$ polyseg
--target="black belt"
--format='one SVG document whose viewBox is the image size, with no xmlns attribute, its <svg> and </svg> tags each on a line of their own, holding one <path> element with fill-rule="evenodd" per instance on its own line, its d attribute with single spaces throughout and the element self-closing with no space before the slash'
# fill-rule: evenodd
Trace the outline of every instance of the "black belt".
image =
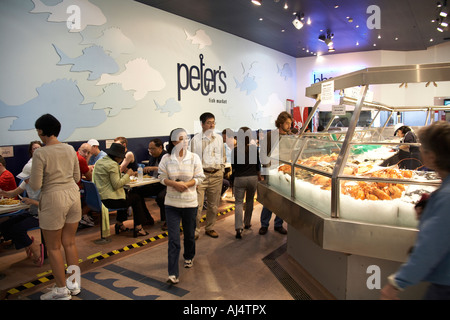
<svg viewBox="0 0 450 320">
<path fill-rule="evenodd" d="M 206 173 L 213 174 L 219 171 L 219 169 L 208 170 L 204 169 L 203 171 Z"/>
</svg>

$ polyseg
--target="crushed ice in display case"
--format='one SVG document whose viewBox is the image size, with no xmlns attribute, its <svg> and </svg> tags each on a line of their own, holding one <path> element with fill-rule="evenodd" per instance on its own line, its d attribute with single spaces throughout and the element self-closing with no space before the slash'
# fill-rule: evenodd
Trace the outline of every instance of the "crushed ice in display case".
<svg viewBox="0 0 450 320">
<path fill-rule="evenodd" d="M 360 143 L 353 141 L 350 145 L 348 156 L 338 180 L 337 188 L 339 188 L 338 205 L 338 218 L 361 222 L 413 228 L 417 227 L 417 221 L 414 208 L 415 204 L 420 198 L 422 193 L 429 193 L 435 190 L 440 182 L 434 172 L 417 170 L 410 170 L 400 169 L 398 164 L 383 166 L 386 159 L 392 157 L 396 152 L 394 142 Z M 301 137 L 284 136 L 280 138 L 279 149 L 279 162 L 277 166 L 272 166 L 269 173 L 268 184 L 283 195 L 292 198 L 301 205 L 314 209 L 318 213 L 329 217 L 331 213 L 332 193 L 332 176 L 343 142 L 326 139 L 321 135 L 308 134 Z M 294 170 L 294 179 L 292 179 L 292 163 L 295 163 Z"/>
</svg>

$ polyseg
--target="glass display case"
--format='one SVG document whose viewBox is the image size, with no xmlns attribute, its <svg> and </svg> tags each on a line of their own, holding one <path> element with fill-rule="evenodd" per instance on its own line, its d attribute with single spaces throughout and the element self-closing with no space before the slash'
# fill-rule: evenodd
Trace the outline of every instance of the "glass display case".
<svg viewBox="0 0 450 320">
<path fill-rule="evenodd" d="M 363 142 L 357 142 L 358 138 L 354 139 L 348 146 L 348 155 L 345 162 L 338 159 L 343 145 L 342 141 L 329 140 L 326 134 L 306 134 L 300 137 L 288 136 L 280 136 L 279 151 L 279 159 L 271 158 L 272 162 L 279 164 L 270 168 L 266 184 L 302 206 L 310 208 L 316 214 L 322 216 L 369 223 L 412 228 L 417 226 L 414 207 L 415 203 L 420 199 L 422 193 L 429 193 L 435 190 L 441 182 L 432 171 L 421 171 L 421 167 L 416 170 L 400 169 L 395 158 L 399 142 L 385 141 L 369 142 L 370 132 L 361 131 L 356 137 L 365 137 Z M 336 176 L 336 183 L 332 184 L 334 171 L 339 172 Z M 336 188 L 336 197 L 332 199 L 332 188 Z M 394 159 L 395 163 L 389 162 L 388 159 Z M 380 140 L 378 134 L 375 140 Z M 337 201 L 334 206 L 331 201 Z"/>
<path fill-rule="evenodd" d="M 428 113 L 424 126 L 434 120 L 435 111 L 448 110 L 450 106 L 393 107 L 365 101 L 369 85 L 428 82 L 433 81 L 450 81 L 450 63 L 369 68 L 313 84 L 306 89 L 306 95 L 316 101 L 298 136 L 283 136 L 270 156 L 271 160 L 266 179 L 258 184 L 258 201 L 288 224 L 287 255 L 338 299 L 379 299 L 379 291 L 368 288 L 368 266 L 379 266 L 384 279 L 408 259 L 408 253 L 415 243 L 418 231 L 414 207 L 421 194 L 435 190 L 441 182 L 434 172 L 425 170 L 419 161 L 417 167 L 405 169 L 394 156 L 401 141 L 393 135 L 396 129 L 388 126 L 393 114 L 415 110 Z M 332 116 L 322 132 L 304 133 L 320 104 L 322 83 L 333 80 L 335 90 L 343 91 L 347 88 L 355 88 L 361 95 L 354 99 L 343 99 L 346 104 L 354 107 L 347 127 L 331 129 Z M 360 121 L 361 110 L 375 110 L 376 115 L 390 113 L 385 122 L 375 127 L 373 121 L 362 127 L 368 120 Z M 423 297 L 424 288 L 418 287 L 416 291 L 410 289 L 401 293 L 407 299 Z M 418 143 L 412 144 L 400 144 L 418 148 Z"/>
</svg>

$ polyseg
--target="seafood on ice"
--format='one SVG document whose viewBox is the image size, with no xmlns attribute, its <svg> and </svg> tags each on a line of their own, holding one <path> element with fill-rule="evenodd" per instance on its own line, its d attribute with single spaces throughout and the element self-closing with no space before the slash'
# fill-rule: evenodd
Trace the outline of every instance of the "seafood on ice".
<svg viewBox="0 0 450 320">
<path fill-rule="evenodd" d="M 366 200 L 391 200 L 401 198 L 405 190 L 405 185 L 400 183 L 393 183 L 361 181 L 341 181 L 341 193 L 348 195 L 356 199 Z M 412 178 L 413 174 L 412 170 L 401 170 L 396 167 L 391 167 L 375 170 L 374 166 L 369 164 L 358 165 L 350 162 L 343 170 L 343 175 L 349 175 L 384 178 L 391 179 L 407 179 Z M 334 167 L 334 163 L 337 158 L 336 154 L 322 156 L 316 156 L 300 160 L 296 163 L 326 172 L 331 173 Z M 331 178 L 296 167 L 295 172 L 296 177 L 309 182 L 315 185 L 320 185 L 322 190 L 331 190 Z M 278 171 L 291 175 L 291 165 L 285 164 L 279 167 Z"/>
</svg>

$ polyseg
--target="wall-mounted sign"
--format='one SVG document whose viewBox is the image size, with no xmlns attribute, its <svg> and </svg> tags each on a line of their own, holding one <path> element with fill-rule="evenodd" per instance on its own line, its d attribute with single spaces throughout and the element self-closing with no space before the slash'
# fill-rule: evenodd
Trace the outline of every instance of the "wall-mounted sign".
<svg viewBox="0 0 450 320">
<path fill-rule="evenodd" d="M 4 157 L 5 158 L 10 157 L 14 157 L 14 155 L 13 146 L 3 146 L 5 147 L 0 147 L 0 155 Z"/>
<path fill-rule="evenodd" d="M 345 66 L 341 67 L 332 67 L 321 70 L 314 70 L 312 74 L 313 83 L 317 83 L 323 81 L 331 79 L 333 77 L 339 76 L 345 74 L 356 71 L 361 70 L 367 68 L 364 66 Z"/>
<path fill-rule="evenodd" d="M 329 81 L 322 83 L 321 88 L 321 103 L 324 104 L 333 104 L 334 102 L 334 80 L 330 80 L 332 81 Z"/>
<path fill-rule="evenodd" d="M 227 85 L 225 81 L 226 75 L 225 71 L 221 70 L 221 65 L 217 71 L 209 68 L 205 68 L 204 57 L 202 53 L 199 56 L 200 61 L 198 66 L 194 65 L 190 67 L 182 63 L 177 63 L 177 77 L 178 99 L 179 102 L 181 99 L 181 91 L 186 90 L 190 88 L 193 91 L 200 91 L 204 96 L 208 96 L 210 92 L 216 93 L 217 91 L 224 95 L 227 89 Z"/>
<path fill-rule="evenodd" d="M 105 141 L 106 147 L 106 149 L 109 149 L 112 143 L 114 143 L 114 140 L 112 139 L 108 139 Z"/>
<path fill-rule="evenodd" d="M 345 115 L 346 113 L 346 106 L 344 105 L 333 105 L 332 108 L 332 115 Z"/>
</svg>

